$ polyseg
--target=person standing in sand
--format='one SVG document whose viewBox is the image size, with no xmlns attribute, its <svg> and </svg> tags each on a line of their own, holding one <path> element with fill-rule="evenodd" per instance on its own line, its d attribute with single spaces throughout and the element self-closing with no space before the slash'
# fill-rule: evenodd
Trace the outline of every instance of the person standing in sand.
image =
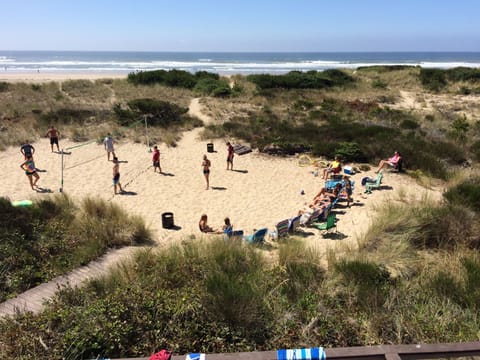
<svg viewBox="0 0 480 360">
<path fill-rule="evenodd" d="M 160 164 L 160 152 L 158 148 L 159 147 L 155 145 L 154 148 L 152 160 L 154 169 L 154 171 L 155 173 L 157 168 L 159 169 L 159 173 L 163 173 L 162 172 Z"/>
<path fill-rule="evenodd" d="M 20 153 L 21 152 L 24 156 L 24 160 L 28 159 L 28 157 L 32 157 L 32 159 L 35 152 L 35 148 L 27 141 L 29 140 L 25 140 L 24 144 L 21 145 Z"/>
<path fill-rule="evenodd" d="M 110 161 L 110 154 L 111 152 L 114 160 L 116 156 L 116 155 L 114 151 L 114 144 L 115 142 L 112 137 L 110 133 L 108 133 L 103 142 L 105 149 L 107 152 L 107 161 Z"/>
<path fill-rule="evenodd" d="M 34 189 L 35 191 L 35 187 L 40 177 L 36 171 L 36 168 L 34 163 L 33 158 L 30 154 L 25 161 L 20 166 L 25 172 L 29 180 L 30 185 L 33 191 Z M 34 182 L 32 178 L 33 177 L 35 178 Z"/>
<path fill-rule="evenodd" d="M 211 163 L 209 159 L 208 160 L 207 155 L 204 155 L 203 158 L 202 164 L 203 172 L 206 182 L 206 190 L 210 189 L 209 188 L 209 178 Z"/>
<path fill-rule="evenodd" d="M 113 157 L 114 166 L 113 167 L 113 180 L 114 190 L 114 194 L 117 194 L 117 184 L 122 194 L 123 190 L 120 181 L 119 163 L 117 157 Z"/>
<path fill-rule="evenodd" d="M 227 169 L 228 171 L 230 166 L 230 170 L 233 170 L 233 163 L 234 153 L 234 149 L 230 142 L 227 142 L 227 152 L 228 150 L 227 159 Z"/>
<path fill-rule="evenodd" d="M 49 128 L 48 132 L 46 133 L 46 137 L 50 137 L 51 152 L 53 152 L 53 145 L 56 144 L 57 152 L 61 151 L 59 149 L 59 141 L 58 141 L 60 133 L 52 124 Z"/>
</svg>

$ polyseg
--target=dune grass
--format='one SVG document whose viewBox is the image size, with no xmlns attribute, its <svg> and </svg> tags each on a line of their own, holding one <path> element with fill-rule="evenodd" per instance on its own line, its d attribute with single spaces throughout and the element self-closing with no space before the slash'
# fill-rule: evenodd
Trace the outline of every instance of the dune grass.
<svg viewBox="0 0 480 360">
<path fill-rule="evenodd" d="M 77 207 L 69 197 L 64 194 L 35 202 L 32 207 L 25 208 L 13 207 L 8 199 L 0 198 L 0 245 L 1 249 L 0 266 L 2 277 L 0 284 L 0 302 L 30 288 L 87 263 L 97 258 L 112 248 L 142 244 L 151 242 L 151 233 L 146 227 L 143 220 L 137 217 L 128 215 L 116 205 L 97 199 L 87 198 Z"/>
</svg>

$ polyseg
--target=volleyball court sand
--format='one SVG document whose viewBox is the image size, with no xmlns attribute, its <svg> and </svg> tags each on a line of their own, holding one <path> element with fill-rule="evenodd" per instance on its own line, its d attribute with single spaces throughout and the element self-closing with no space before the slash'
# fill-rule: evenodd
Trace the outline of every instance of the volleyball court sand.
<svg viewBox="0 0 480 360">
<path fill-rule="evenodd" d="M 87 196 L 101 198 L 119 205 L 130 213 L 141 215 L 154 232 L 158 244 L 165 244 L 187 237 L 191 234 L 200 235 L 198 224 L 201 213 L 208 214 L 211 227 L 221 227 L 224 217 L 229 216 L 235 229 L 242 229 L 249 235 L 256 228 L 267 227 L 272 231 L 276 222 L 293 216 L 310 201 L 323 185 L 322 178 L 313 176 L 311 167 L 299 167 L 295 158 L 272 157 L 255 152 L 240 156 L 236 155 L 234 161 L 234 171 L 226 171 L 227 148 L 223 140 L 213 140 L 215 153 L 207 153 L 207 142 L 198 139 L 201 128 L 185 133 L 177 147 L 169 148 L 160 143 L 162 174 L 154 173 L 151 164 L 151 154 L 145 145 L 125 142 L 117 143 L 116 152 L 120 162 L 121 183 L 126 191 L 125 195 L 114 195 L 112 183 L 112 171 L 113 163 L 108 161 L 103 145 L 94 143 L 72 149 L 70 154 L 64 156 L 64 178 L 63 191 L 78 201 Z M 372 171 L 351 176 L 355 182 L 354 205 L 350 208 L 339 207 L 338 236 L 324 239 L 320 231 L 305 228 L 305 241 L 323 253 L 328 246 L 355 242 L 367 229 L 376 212 L 375 205 L 397 198 L 399 190 L 417 199 L 426 194 L 434 199 L 440 199 L 441 190 L 425 190 L 406 175 L 385 172 L 383 183 L 392 188 L 373 192 L 366 196 L 362 194 L 361 179 L 365 176 L 375 177 Z M 18 147 L 8 149 L 0 154 L 3 172 L 0 195 L 15 200 L 46 198 L 52 194 L 32 191 L 24 173 L 20 168 L 23 158 Z M 40 172 L 39 187 L 58 193 L 61 184 L 61 154 L 51 153 L 48 139 L 43 139 L 35 143 L 35 163 Z M 211 190 L 206 190 L 201 164 L 204 153 L 208 156 L 212 163 L 210 178 Z M 166 212 L 173 212 L 176 230 L 167 230 L 162 227 L 162 215 Z M 78 144 L 62 138 L 59 145 L 65 149 Z"/>
</svg>

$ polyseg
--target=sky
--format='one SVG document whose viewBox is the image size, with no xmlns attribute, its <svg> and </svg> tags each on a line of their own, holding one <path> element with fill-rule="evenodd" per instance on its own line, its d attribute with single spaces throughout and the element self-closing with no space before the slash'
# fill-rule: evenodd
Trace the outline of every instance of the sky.
<svg viewBox="0 0 480 360">
<path fill-rule="evenodd" d="M 103 51 L 182 51 L 255 52 L 286 51 L 308 52 L 337 51 L 480 51 L 480 0 L 134 0 L 0 0 L 1 17 L 0 26 L 0 50 L 80 50 Z"/>
</svg>

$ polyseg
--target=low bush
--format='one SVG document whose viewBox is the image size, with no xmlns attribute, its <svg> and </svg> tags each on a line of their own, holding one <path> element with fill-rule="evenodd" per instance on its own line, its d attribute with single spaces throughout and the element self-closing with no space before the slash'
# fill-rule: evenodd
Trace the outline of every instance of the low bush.
<svg viewBox="0 0 480 360">
<path fill-rule="evenodd" d="M 437 92 L 443 89 L 447 84 L 446 76 L 444 70 L 431 68 L 421 68 L 420 73 L 420 80 L 423 86 L 429 90 Z"/>
<path fill-rule="evenodd" d="M 0 92 L 4 92 L 8 91 L 9 87 L 9 83 L 7 82 L 0 81 Z"/>
<path fill-rule="evenodd" d="M 275 88 L 294 89 L 324 89 L 336 86 L 345 86 L 354 83 L 354 79 L 343 71 L 334 69 L 330 69 L 322 72 L 312 71 L 305 72 L 293 71 L 283 75 L 259 74 L 248 75 L 247 79 L 255 84 L 260 89 L 271 89 Z"/>
<path fill-rule="evenodd" d="M 39 118 L 39 122 L 42 126 L 55 125 L 82 125 L 90 118 L 98 114 L 94 111 L 85 109 L 62 108 L 57 110 L 41 113 Z"/>
<path fill-rule="evenodd" d="M 451 204 L 457 206 L 465 206 L 478 213 L 480 213 L 480 178 L 476 177 L 469 179 L 465 180 L 458 184 L 448 189 L 444 194 L 444 198 Z"/>
<path fill-rule="evenodd" d="M 50 200 L 40 200 L 27 208 L 13 207 L 8 199 L 0 198 L 0 268 L 2 272 L 2 279 L 0 283 L 0 301 L 47 281 L 74 268 L 87 263 L 103 254 L 109 248 L 151 242 L 151 235 L 141 219 L 129 216 L 116 205 L 108 204 L 101 200 L 85 199 L 79 210 L 65 194 Z"/>
</svg>

